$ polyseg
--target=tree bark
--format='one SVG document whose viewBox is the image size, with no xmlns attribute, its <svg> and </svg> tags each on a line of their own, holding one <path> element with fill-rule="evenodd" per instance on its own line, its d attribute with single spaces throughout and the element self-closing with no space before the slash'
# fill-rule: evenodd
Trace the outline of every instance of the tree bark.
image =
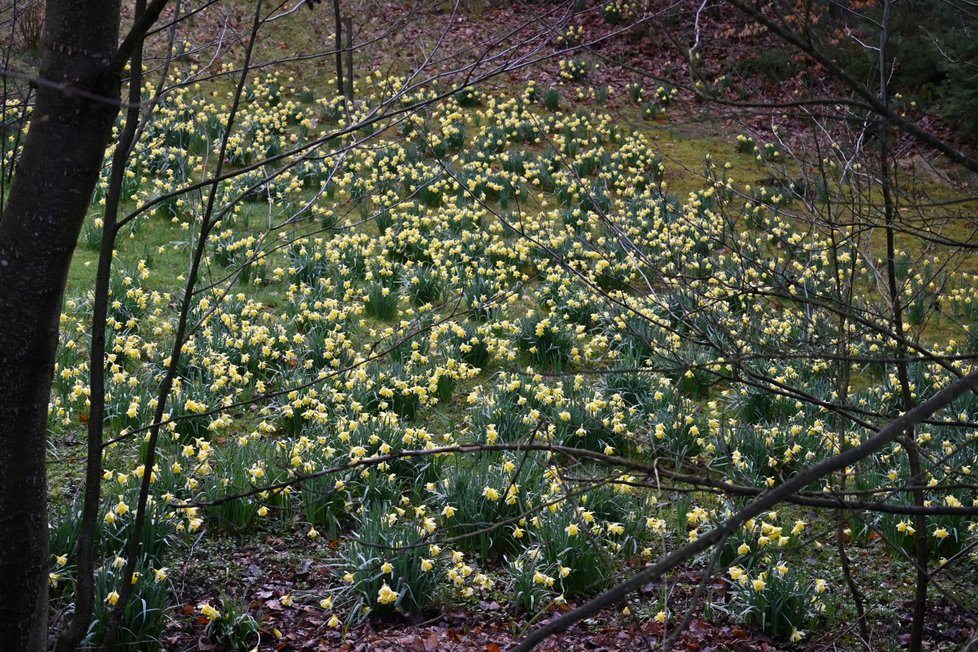
<svg viewBox="0 0 978 652">
<path fill-rule="evenodd" d="M 46 503 L 46 427 L 62 299 L 72 254 L 101 168 L 113 121 L 119 108 L 119 72 L 112 64 L 119 40 L 119 0 L 48 0 L 42 61 L 35 108 L 0 226 L 0 509 L 0 649 L 33 652 L 47 649 L 47 580 L 50 563 Z"/>
<path fill-rule="evenodd" d="M 343 24 L 340 5 L 340 0 L 333 0 L 335 31 L 335 57 L 336 73 L 337 95 L 342 97 L 346 94 L 344 81 L 343 66 L 343 49 L 342 34 Z"/>
</svg>

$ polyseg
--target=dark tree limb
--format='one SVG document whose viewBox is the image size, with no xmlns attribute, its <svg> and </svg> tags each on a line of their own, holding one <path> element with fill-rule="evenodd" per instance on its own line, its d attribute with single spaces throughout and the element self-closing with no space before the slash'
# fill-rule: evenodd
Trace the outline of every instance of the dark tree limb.
<svg viewBox="0 0 978 652">
<path fill-rule="evenodd" d="M 5 326 L 0 331 L 0 579 L 0 647 L 21 652 L 39 652 L 47 648 L 49 550 L 46 485 L 46 429 L 62 301 L 70 263 L 101 167 L 118 106 L 40 85 L 31 125 L 0 222 L 0 312 Z M 119 40 L 120 0 L 47 0 L 41 77 L 97 97 L 119 99 L 121 70 L 111 65 Z"/>
</svg>

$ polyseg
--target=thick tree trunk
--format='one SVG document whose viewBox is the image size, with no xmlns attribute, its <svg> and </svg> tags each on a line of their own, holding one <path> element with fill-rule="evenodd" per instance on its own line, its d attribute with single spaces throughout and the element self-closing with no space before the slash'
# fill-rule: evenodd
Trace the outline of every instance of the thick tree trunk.
<svg viewBox="0 0 978 652">
<path fill-rule="evenodd" d="M 0 421 L 0 650 L 36 651 L 47 648 L 47 578 L 49 570 L 45 464 L 47 414 L 64 287 L 71 258 L 96 183 L 119 104 L 119 73 L 111 63 L 119 44 L 119 0 L 48 0 L 46 7 L 45 48 L 32 123 L 0 223 Z"/>
</svg>

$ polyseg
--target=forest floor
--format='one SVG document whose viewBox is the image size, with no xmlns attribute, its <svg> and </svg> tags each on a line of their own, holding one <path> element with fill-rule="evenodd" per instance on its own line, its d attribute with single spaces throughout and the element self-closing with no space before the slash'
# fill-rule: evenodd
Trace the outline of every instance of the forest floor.
<svg viewBox="0 0 978 652">
<path fill-rule="evenodd" d="M 209 638 L 208 619 L 200 615 L 199 605 L 224 595 L 236 595 L 242 613 L 250 614 L 260 626 L 258 650 L 431 652 L 441 650 L 497 652 L 508 648 L 532 628 L 577 606 L 572 601 L 529 618 L 513 609 L 507 595 L 463 601 L 451 599 L 412 619 L 371 620 L 348 629 L 330 626 L 318 598 L 341 581 L 342 571 L 323 552 L 324 542 L 309 542 L 301 519 L 283 516 L 243 535 L 200 534 L 182 559 L 170 566 L 170 577 L 182 603 L 170 614 L 161 641 L 164 650 L 199 650 L 221 652 L 235 648 Z M 642 83 L 651 91 L 657 83 L 648 79 L 689 77 L 684 44 L 693 36 L 688 29 L 674 33 L 674 43 L 656 42 L 653 30 L 639 30 L 602 42 L 584 54 L 592 67 L 587 80 L 590 93 L 574 97 L 579 89 L 562 79 L 557 57 L 488 81 L 487 89 L 517 90 L 533 79 L 541 88 L 560 88 L 562 109 L 611 113 L 624 127 L 646 133 L 666 162 L 666 182 L 678 194 L 701 187 L 703 162 L 708 155 L 730 161 L 738 182 L 762 182 L 766 173 L 753 165 L 753 157 L 732 152 L 734 134 L 788 127 L 788 145 L 804 147 L 805 135 L 783 116 L 738 106 L 698 102 L 690 92 L 679 87 L 664 119 L 648 120 L 630 94 L 633 84 Z M 660 650 L 688 608 L 691 614 L 686 631 L 670 644 L 674 650 L 774 651 L 785 647 L 726 612 L 728 582 L 714 578 L 694 605 L 694 594 L 704 574 L 701 563 L 685 566 L 620 603 L 545 641 L 540 650 L 570 652 L 589 650 Z M 400 73 L 414 68 L 439 38 L 448 54 L 497 49 L 493 36 L 539 20 L 549 3 L 472 1 L 455 15 L 440 4 L 363 0 L 343 4 L 354 17 L 355 42 L 373 43 L 357 53 L 354 71 Z M 913 584 L 908 562 L 890 557 L 881 538 L 870 536 L 849 547 L 854 565 L 862 570 L 872 648 L 859 644 L 854 618 L 837 618 L 834 627 L 808 631 L 791 650 L 900 649 L 909 636 Z M 769 36 L 751 31 L 742 21 L 715 11 L 703 15 L 705 75 L 717 76 L 740 70 L 735 85 L 749 85 L 752 94 L 788 101 L 821 80 L 822 70 L 782 51 L 790 66 L 761 58 L 757 53 L 776 46 Z M 301 9 L 306 22 L 286 21 L 268 31 L 259 51 L 266 58 L 320 49 L 332 39 L 333 23 L 327 2 L 310 11 Z M 954 650 L 976 632 L 972 615 L 978 604 L 956 605 L 935 591 L 929 606 L 928 650 Z M 973 194 L 976 179 L 929 164 L 913 144 L 900 143 L 901 166 L 920 175 L 920 191 L 939 199 Z M 302 85 L 333 92 L 332 60 L 284 64 Z M 581 18 L 582 40 L 598 39 L 613 29 L 596 12 Z M 86 288 L 96 254 L 80 250 L 70 283 Z M 204 13 L 194 27 L 203 42 L 221 27 Z M 652 606 L 665 593 L 672 611 L 667 624 L 657 619 Z M 946 137 L 953 134 L 935 118 L 921 113 L 919 123 Z M 534 51 L 536 57 L 554 55 L 561 46 L 554 40 Z M 224 15 L 224 20 L 246 24 L 247 3 L 240 3 L 240 16 Z M 838 570 L 829 588 L 840 595 L 847 590 Z M 451 68 L 452 56 L 428 69 Z M 593 95 L 600 88 L 609 89 L 606 100 Z M 516 53 L 538 46 L 514 44 Z M 834 555 L 827 547 L 811 557 Z M 329 551 L 342 544 L 338 540 L 325 543 Z M 388 26 L 403 20 L 403 27 L 388 31 Z"/>
<path fill-rule="evenodd" d="M 572 602 L 530 619 L 506 606 L 506 597 L 462 603 L 455 600 L 412 619 L 369 621 L 348 631 L 329 627 L 315 597 L 341 578 L 305 539 L 297 521 L 291 535 L 280 527 L 238 538 L 204 539 L 177 573 L 185 606 L 176 610 L 163 638 L 166 650 L 223 650 L 205 636 L 207 620 L 199 615 L 197 604 L 214 596 L 215 585 L 246 597 L 243 605 L 261 624 L 260 650 L 433 652 L 437 650 L 500 652 L 516 642 L 531 628 L 576 607 Z M 678 46 L 693 37 L 689 30 L 675 33 L 673 43 L 656 42 L 653 31 L 638 30 L 599 44 L 586 53 L 592 64 L 587 83 L 591 88 L 609 88 L 608 98 L 598 102 L 593 95 L 574 98 L 554 58 L 488 81 L 487 89 L 517 89 L 529 81 L 563 90 L 566 109 L 610 111 L 625 126 L 648 133 L 668 165 L 667 180 L 679 193 L 696 188 L 705 156 L 733 160 L 738 179 L 762 181 L 763 172 L 752 170 L 753 161 L 730 152 L 732 133 L 767 132 L 789 124 L 787 117 L 730 104 L 704 103 L 680 88 L 664 120 L 648 121 L 629 94 L 631 86 L 659 78 L 688 76 L 686 53 Z M 626 602 L 605 610 L 541 644 L 540 650 L 567 652 L 591 650 L 661 650 L 674 627 L 655 620 L 649 597 L 667 591 L 675 615 L 694 607 L 687 630 L 672 643 L 672 649 L 705 652 L 725 650 L 766 652 L 785 648 L 758 630 L 745 627 L 724 611 L 726 582 L 714 578 L 698 606 L 690 604 L 704 571 L 697 563 L 681 569 L 659 584 L 649 584 Z M 472 2 L 453 16 L 445 6 L 424 8 L 423 3 L 365 0 L 346 9 L 355 16 L 356 42 L 383 38 L 383 47 L 368 47 L 357 53 L 355 70 L 400 72 L 419 64 L 427 47 L 441 38 L 447 52 L 493 51 L 496 35 L 537 20 L 547 3 Z M 737 15 L 712 11 L 703 16 L 704 43 L 700 50 L 709 75 L 738 74 L 731 86 L 749 85 L 750 94 L 788 102 L 818 83 L 826 93 L 839 90 L 822 79 L 823 71 L 791 53 L 768 35 L 754 31 Z M 872 569 L 873 584 L 864 587 L 873 650 L 882 642 L 897 650 L 909 639 L 912 584 L 906 563 L 878 562 L 888 554 L 879 538 L 850 549 L 855 565 Z M 955 649 L 975 632 L 971 613 L 939 596 L 931 601 L 927 649 Z M 960 197 L 976 188 L 972 175 L 956 176 L 926 162 L 913 145 L 903 142 L 902 163 L 909 172 L 919 173 L 924 192 Z M 308 14 L 308 25 L 272 31 L 263 46 L 270 52 L 309 48 L 333 38 L 332 15 L 321 7 Z M 852 619 L 845 627 L 807 633 L 792 649 L 819 650 L 861 649 Z M 292 66 L 295 75 L 306 85 L 330 88 L 334 81 L 332 60 Z M 585 41 L 613 30 L 593 12 L 579 21 Z M 952 140 L 954 133 L 932 115 L 919 114 L 918 123 Z M 544 57 L 560 51 L 558 43 L 551 43 L 536 53 Z M 793 129 L 795 146 L 804 146 L 805 132 Z M 845 592 L 842 576 L 834 578 L 833 591 Z M 409 21 L 394 32 L 386 28 L 400 18 Z M 774 58 L 757 54 L 775 47 Z M 202 22 L 200 29 L 207 33 L 216 27 Z M 283 608 L 282 598 L 292 600 L 292 608 Z M 450 69 L 451 55 L 440 67 Z"/>
<path fill-rule="evenodd" d="M 239 538 L 200 539 L 200 548 L 172 572 L 185 604 L 175 609 L 162 639 L 166 650 L 186 652 L 193 650 L 221 652 L 232 649 L 212 642 L 207 635 L 207 620 L 199 615 L 198 604 L 214 598 L 216 586 L 228 594 L 243 595 L 242 607 L 261 624 L 259 650 L 324 652 L 336 650 L 343 652 L 499 652 L 518 642 L 525 632 L 577 606 L 571 602 L 530 619 L 506 606 L 507 596 L 465 603 L 455 600 L 414 618 L 366 622 L 349 630 L 328 627 L 326 614 L 318 605 L 318 597 L 342 579 L 328 562 L 323 561 L 321 545 L 308 543 L 297 522 L 291 533 L 280 528 Z M 548 652 L 661 650 L 674 628 L 658 621 L 650 610 L 657 596 L 667 589 L 677 622 L 689 607 L 703 574 L 703 566 L 693 563 L 673 573 L 663 582 L 647 584 L 627 601 L 604 610 L 546 641 L 538 649 Z M 856 566 L 866 569 L 874 566 L 873 583 L 864 586 L 873 650 L 901 649 L 909 638 L 912 586 L 906 564 L 888 562 L 884 544 L 879 539 L 866 546 L 849 548 Z M 715 577 L 682 635 L 672 642 L 672 650 L 700 652 L 772 652 L 787 648 L 758 630 L 743 626 L 723 612 L 727 582 Z M 927 650 L 957 650 L 974 632 L 973 608 L 965 609 L 939 595 L 929 603 Z M 807 632 L 804 640 L 790 646 L 793 650 L 820 651 L 859 650 L 854 621 L 845 626 Z M 832 591 L 846 591 L 841 576 L 834 579 Z M 283 598 L 293 600 L 288 609 L 282 604 Z"/>
</svg>

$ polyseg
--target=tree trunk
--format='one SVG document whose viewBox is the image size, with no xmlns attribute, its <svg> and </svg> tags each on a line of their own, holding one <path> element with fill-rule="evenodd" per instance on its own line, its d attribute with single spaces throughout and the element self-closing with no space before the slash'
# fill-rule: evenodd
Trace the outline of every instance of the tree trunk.
<svg viewBox="0 0 978 652">
<path fill-rule="evenodd" d="M 47 648 L 47 579 L 50 565 L 46 503 L 46 439 L 47 415 L 63 294 L 71 258 L 96 183 L 119 104 L 119 73 L 111 64 L 119 39 L 119 0 L 48 0 L 46 7 L 45 43 L 34 113 L 0 225 L 0 491 L 0 649 L 33 652 Z"/>
</svg>

